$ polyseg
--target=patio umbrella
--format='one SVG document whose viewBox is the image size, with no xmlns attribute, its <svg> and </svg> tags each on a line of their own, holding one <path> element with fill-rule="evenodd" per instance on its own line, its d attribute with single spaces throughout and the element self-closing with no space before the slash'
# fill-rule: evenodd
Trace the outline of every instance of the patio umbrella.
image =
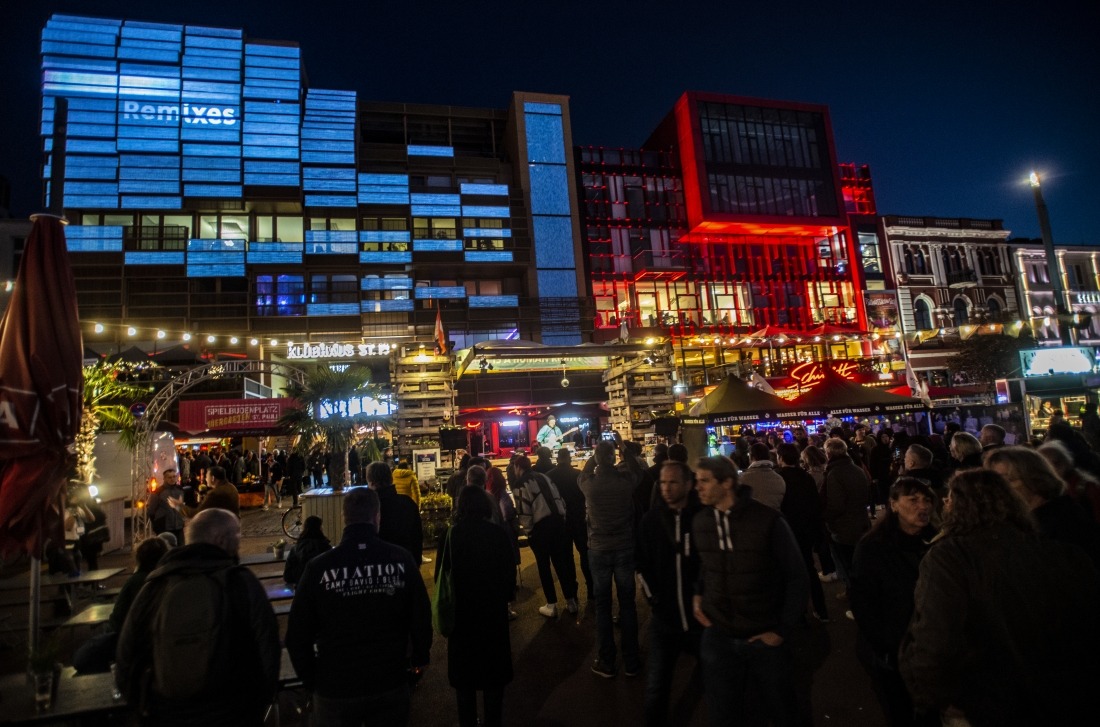
<svg viewBox="0 0 1100 727">
<path fill-rule="evenodd" d="M 37 626 L 39 559 L 46 538 L 62 540 L 63 489 L 73 463 L 71 448 L 80 424 L 82 407 L 82 342 L 73 280 L 61 219 L 46 215 L 36 215 L 26 244 L 10 302 L 0 324 L 0 553 L 26 552 L 32 557 L 31 584 L 31 643 L 33 648 Z"/>
</svg>

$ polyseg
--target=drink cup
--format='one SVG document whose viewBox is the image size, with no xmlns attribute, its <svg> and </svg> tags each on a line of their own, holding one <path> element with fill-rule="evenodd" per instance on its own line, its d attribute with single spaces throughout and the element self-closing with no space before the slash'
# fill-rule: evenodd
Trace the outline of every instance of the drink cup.
<svg viewBox="0 0 1100 727">
<path fill-rule="evenodd" d="M 53 682 L 54 676 L 52 672 L 33 675 L 33 679 L 35 691 L 35 702 L 36 712 L 41 713 L 49 710 L 52 705 L 52 698 Z"/>
</svg>

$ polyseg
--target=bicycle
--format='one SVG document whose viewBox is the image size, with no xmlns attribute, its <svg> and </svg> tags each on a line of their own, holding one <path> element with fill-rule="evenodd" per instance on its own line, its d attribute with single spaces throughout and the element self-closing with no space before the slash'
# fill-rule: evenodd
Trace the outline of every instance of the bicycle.
<svg viewBox="0 0 1100 727">
<path fill-rule="evenodd" d="M 297 540 L 300 536 L 303 524 L 302 505 L 295 505 L 288 509 L 284 514 L 281 522 L 282 528 L 287 537 L 293 540 Z"/>
</svg>

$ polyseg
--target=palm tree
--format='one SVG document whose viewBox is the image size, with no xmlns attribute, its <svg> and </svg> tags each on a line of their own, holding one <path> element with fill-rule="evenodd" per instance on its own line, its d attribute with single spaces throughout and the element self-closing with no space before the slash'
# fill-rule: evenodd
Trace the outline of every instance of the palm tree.
<svg viewBox="0 0 1100 727">
<path fill-rule="evenodd" d="M 148 393 L 146 388 L 129 382 L 122 378 L 128 373 L 130 365 L 124 362 L 113 362 L 101 361 L 93 365 L 83 367 L 83 405 L 80 428 L 75 440 L 77 478 L 82 482 L 89 483 L 95 478 L 95 463 L 94 450 L 96 434 L 103 429 L 118 430 L 123 444 L 129 447 L 133 447 L 134 419 L 127 405 Z"/>
<path fill-rule="evenodd" d="M 304 450 L 317 441 L 325 444 L 331 454 L 329 478 L 332 486 L 337 489 L 350 481 L 348 466 L 348 450 L 355 440 L 356 432 L 359 427 L 387 421 L 382 415 L 363 413 L 358 403 L 364 399 L 381 399 L 381 387 L 371 382 L 371 370 L 365 366 L 353 365 L 338 371 L 324 365 L 319 365 L 307 372 L 303 382 L 290 382 L 285 388 L 286 395 L 297 400 L 300 406 L 286 412 L 279 422 L 280 426 L 299 435 L 299 447 Z"/>
</svg>

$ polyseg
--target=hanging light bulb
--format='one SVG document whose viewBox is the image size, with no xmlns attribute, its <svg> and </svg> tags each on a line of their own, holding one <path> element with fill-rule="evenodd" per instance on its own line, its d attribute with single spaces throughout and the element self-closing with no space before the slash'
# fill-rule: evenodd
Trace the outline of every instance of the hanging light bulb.
<svg viewBox="0 0 1100 727">
<path fill-rule="evenodd" d="M 137 332 L 135 328 L 133 327 L 128 327 L 127 332 L 130 337 L 135 336 Z"/>
<path fill-rule="evenodd" d="M 251 338 L 253 339 L 250 339 L 250 345 L 255 346 L 259 344 L 259 340 L 255 338 Z"/>
<path fill-rule="evenodd" d="M 271 338 L 270 343 L 273 346 L 277 346 L 278 344 L 278 340 L 276 339 L 272 339 Z"/>
<path fill-rule="evenodd" d="M 186 332 L 182 334 L 182 339 L 185 343 L 186 342 L 190 341 L 192 338 L 192 334 L 188 333 L 190 332 Z"/>
<path fill-rule="evenodd" d="M 166 336 L 166 332 L 162 330 L 158 330 L 156 333 L 156 338 L 161 340 L 165 338 Z"/>
<path fill-rule="evenodd" d="M 217 340 L 216 339 L 214 335 L 208 335 L 206 339 L 207 343 L 213 343 Z"/>
<path fill-rule="evenodd" d="M 99 323 L 95 323 L 94 328 L 95 333 L 101 333 L 105 330 L 103 324 Z"/>
<path fill-rule="evenodd" d="M 235 345 L 239 343 L 239 341 L 238 337 L 234 336 L 230 338 L 230 344 Z"/>
</svg>

